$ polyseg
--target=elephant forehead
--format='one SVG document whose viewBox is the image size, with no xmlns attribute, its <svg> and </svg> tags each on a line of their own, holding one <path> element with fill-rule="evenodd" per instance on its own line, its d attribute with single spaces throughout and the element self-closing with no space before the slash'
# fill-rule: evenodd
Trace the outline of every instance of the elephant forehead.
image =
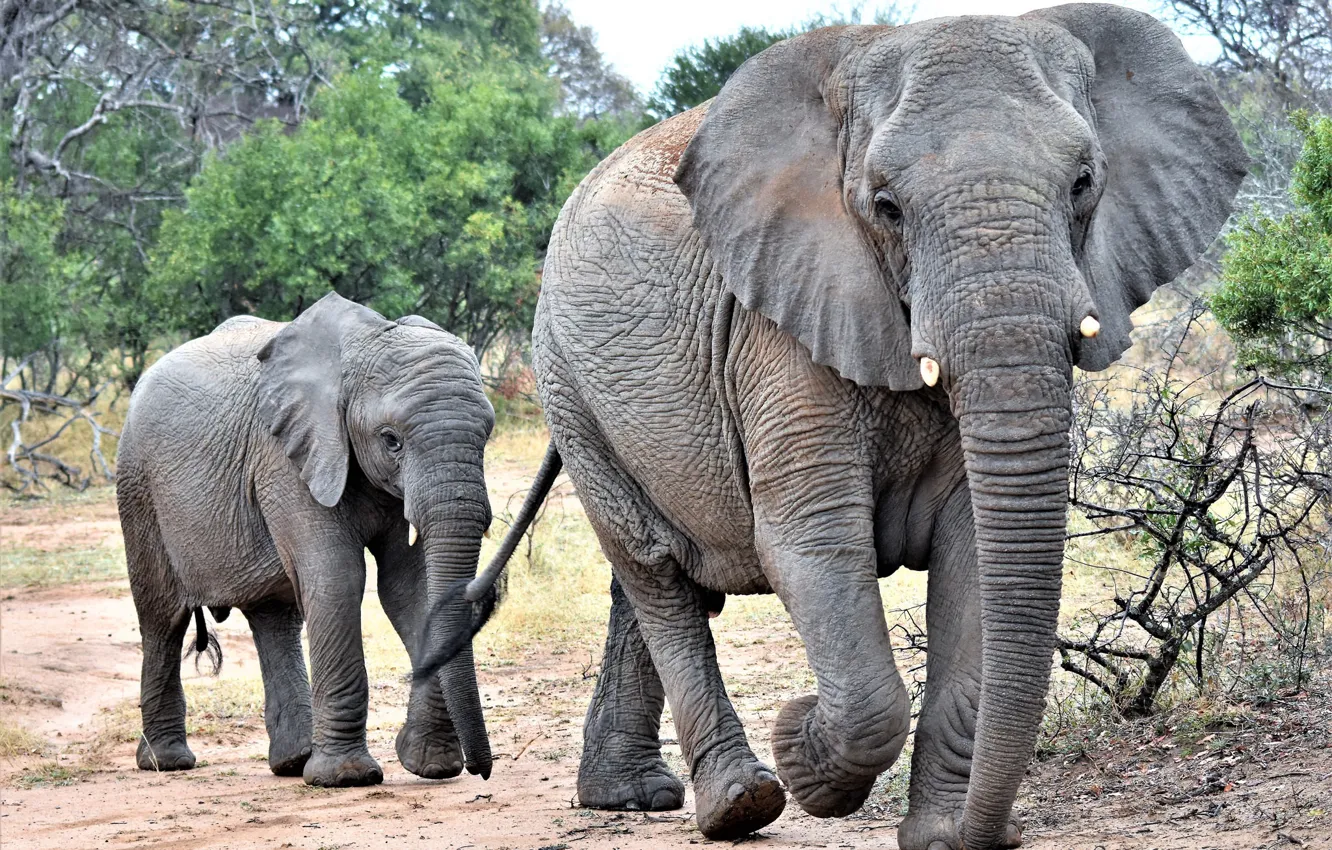
<svg viewBox="0 0 1332 850">
<path fill-rule="evenodd" d="M 908 175 L 921 187 L 946 185 L 969 173 L 974 179 L 1000 179 L 1005 171 L 1023 180 L 1045 172 L 1062 184 L 1066 167 L 1086 156 L 1094 147 L 1087 83 L 1090 74 L 1076 62 L 1056 74 L 1047 67 L 1045 50 L 1027 38 L 1029 27 L 1005 18 L 979 20 L 1004 22 L 998 31 L 1012 37 L 970 47 L 974 26 L 961 36 L 946 28 L 937 28 L 901 57 L 901 81 L 889 96 L 864 83 L 859 86 L 855 125 L 849 128 L 848 180 L 862 164 L 869 184 L 896 183 L 901 191 L 911 188 L 901 180 Z"/>
<path fill-rule="evenodd" d="M 870 124 L 882 124 L 894 116 L 912 116 L 918 113 L 965 112 L 968 105 L 992 106 L 996 100 L 1007 100 L 1010 109 L 988 119 L 999 120 L 1014 107 L 1056 98 L 1073 104 L 1087 99 L 1094 65 L 1087 49 L 1064 30 L 1043 21 L 994 16 L 968 16 L 924 21 L 899 28 L 872 42 L 847 75 L 854 113 Z"/>
</svg>

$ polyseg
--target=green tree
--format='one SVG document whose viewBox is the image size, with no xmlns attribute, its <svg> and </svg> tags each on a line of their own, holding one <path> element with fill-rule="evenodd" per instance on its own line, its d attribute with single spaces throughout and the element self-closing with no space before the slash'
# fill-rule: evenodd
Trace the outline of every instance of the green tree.
<svg viewBox="0 0 1332 850">
<path fill-rule="evenodd" d="M 541 61 L 541 14 L 533 0 L 361 0 L 357 2 L 328 2 L 315 4 L 315 31 L 355 68 L 365 61 L 388 61 L 408 57 L 420 49 L 439 46 L 442 38 L 480 59 L 507 58 L 534 65 Z"/>
<path fill-rule="evenodd" d="M 186 208 L 168 213 L 154 258 L 153 290 L 186 320 L 189 332 L 204 333 L 227 316 L 243 312 L 287 320 L 330 288 L 392 316 L 416 311 L 486 350 L 500 334 L 529 326 L 538 284 L 537 270 L 555 214 L 578 178 L 623 137 L 594 121 L 580 127 L 573 117 L 553 118 L 557 89 L 542 73 L 520 62 L 429 66 L 425 61 L 411 69 L 411 100 L 396 79 L 371 66 L 341 78 L 314 101 L 311 118 L 292 134 L 270 122 L 208 163 L 189 191 Z"/>
<path fill-rule="evenodd" d="M 63 208 L 61 204 L 37 198 L 19 196 L 10 182 L 0 183 L 0 352 L 5 373 L 9 371 L 11 363 L 39 350 L 48 349 L 59 337 L 62 330 L 63 291 L 69 269 L 56 244 L 63 225 Z"/>
<path fill-rule="evenodd" d="M 1277 218 L 1255 208 L 1227 238 L 1227 252 L 1222 265 L 1222 284 L 1211 303 L 1216 316 L 1236 339 L 1242 364 L 1286 377 L 1314 375 L 1324 380 L 1332 378 L 1332 117 L 1295 112 L 1291 120 L 1305 141 L 1290 184 L 1295 209 Z"/>
<path fill-rule="evenodd" d="M 0 179 L 28 204 L 56 203 L 64 211 L 53 249 L 80 269 L 78 287 L 62 286 L 63 311 L 60 337 L 44 349 L 46 371 L 63 375 L 61 391 L 72 392 L 81 379 L 100 380 L 99 372 L 125 377 L 131 385 L 145 365 L 156 334 L 175 325 L 169 313 L 146 297 L 147 264 L 164 209 L 182 204 L 184 186 L 199 169 L 205 153 L 235 140 L 256 116 L 267 115 L 295 124 L 301 117 L 306 96 L 325 74 L 319 49 L 310 39 L 311 7 L 293 0 L 257 0 L 241 7 L 202 0 L 120 0 L 116 3 L 37 1 L 0 4 Z"/>
</svg>

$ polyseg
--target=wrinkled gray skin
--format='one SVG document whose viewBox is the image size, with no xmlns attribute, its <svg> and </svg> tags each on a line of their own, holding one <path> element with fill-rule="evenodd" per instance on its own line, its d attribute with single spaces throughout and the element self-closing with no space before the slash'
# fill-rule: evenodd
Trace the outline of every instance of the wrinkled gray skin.
<svg viewBox="0 0 1332 850">
<path fill-rule="evenodd" d="M 696 789 L 698 825 L 707 836 L 732 837 L 771 822 L 785 806 L 781 782 L 805 811 L 821 817 L 852 813 L 899 754 L 909 727 L 909 699 L 895 667 L 876 581 L 901 566 L 928 570 L 929 677 L 913 755 L 909 813 L 897 837 L 905 850 L 1013 847 L 1021 837 L 1011 806 L 1032 753 L 1048 685 L 1064 545 L 1072 367 L 1104 369 L 1129 346 L 1129 312 L 1193 262 L 1222 226 L 1249 161 L 1208 84 L 1167 29 L 1149 16 L 1118 7 L 1076 4 L 1014 17 L 953 18 L 902 26 L 826 28 L 777 45 L 747 62 L 714 101 L 639 134 L 600 166 L 571 197 L 553 233 L 534 334 L 535 369 L 553 436 L 617 577 L 603 671 L 588 717 L 578 793 L 587 806 L 656 809 L 681 805 L 683 787 L 662 762 L 656 733 L 666 697 Z M 720 679 L 707 617 L 725 593 L 778 593 L 804 641 L 819 693 L 788 702 L 772 727 L 777 777 L 753 756 Z M 938 386 L 922 386 L 919 357 L 941 364 Z M 1078 326 L 1089 313 L 1101 323 L 1099 336 L 1083 339 Z"/>
<path fill-rule="evenodd" d="M 331 293 L 289 324 L 239 317 L 168 354 L 148 371 L 134 391 L 118 454 L 118 498 L 131 584 L 144 642 L 140 700 L 144 728 L 137 759 L 140 769 L 190 769 L 196 764 L 185 737 L 186 708 L 180 680 L 181 645 L 194 608 L 241 609 L 252 629 L 264 679 L 270 767 L 277 775 L 302 775 L 312 785 L 341 786 L 379 783 L 383 773 L 365 746 L 368 687 L 361 640 L 360 608 L 365 584 L 365 548 L 377 559 L 380 602 L 410 653 L 415 654 L 430 600 L 475 573 L 481 540 L 491 518 L 483 472 L 483 450 L 494 421 L 470 347 L 422 318 L 410 316 L 395 322 Z M 405 769 L 427 778 L 454 776 L 464 768 L 487 777 L 492 762 L 469 647 L 430 680 L 414 685 L 396 751 Z M 313 688 L 301 653 L 301 621 L 308 626 Z M 461 627 L 444 616 L 429 626 L 444 633 Z M 420 534 L 409 546 L 409 520 Z"/>
</svg>

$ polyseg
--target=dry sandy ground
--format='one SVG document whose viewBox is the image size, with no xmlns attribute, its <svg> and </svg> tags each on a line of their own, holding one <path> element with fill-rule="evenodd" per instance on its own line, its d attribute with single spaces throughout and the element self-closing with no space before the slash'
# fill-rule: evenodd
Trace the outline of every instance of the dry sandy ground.
<svg viewBox="0 0 1332 850">
<path fill-rule="evenodd" d="M 404 687 L 381 684 L 372 690 L 371 751 L 384 767 L 383 786 L 329 791 L 269 774 L 262 720 L 212 718 L 209 735 L 190 740 L 201 767 L 189 773 L 153 774 L 134 769 L 134 743 L 106 738 L 111 709 L 136 700 L 140 654 L 134 612 L 125 581 L 10 591 L 0 603 L 0 706 L 8 723 L 24 727 L 50 742 L 46 756 L 0 763 L 4 785 L 0 816 L 0 842 L 6 850 L 108 848 L 479 848 L 534 850 L 683 847 L 706 843 L 692 822 L 692 795 L 681 812 L 657 814 L 597 812 L 576 808 L 574 780 L 581 740 L 581 715 L 593 685 L 589 655 L 600 651 L 598 634 L 575 646 L 532 644 L 504 659 L 487 658 L 481 672 L 496 763 L 492 779 L 420 780 L 401 769 L 392 751 L 392 735 L 403 715 Z M 1019 804 L 1028 821 L 1027 846 L 1039 848 L 1332 848 L 1332 757 L 1328 704 L 1303 694 L 1269 707 L 1252 726 L 1220 728 L 1188 748 L 1148 725 L 1123 726 L 1087 741 L 1078 753 L 1034 766 Z M 732 626 L 730 605 L 718 624 L 728 684 L 760 756 L 767 758 L 768 726 L 778 706 L 808 679 L 797 638 L 759 624 Z M 897 820 L 890 799 L 879 794 L 877 804 L 846 820 L 816 820 L 791 805 L 780 820 L 744 842 L 768 848 L 811 847 L 893 848 Z M 94 514 L 57 528 L 58 517 L 25 516 L 24 540 L 41 540 L 68 533 L 87 541 L 118 532 L 111 517 Z M 252 676 L 258 664 L 242 617 L 218 626 L 226 657 L 223 678 Z M 54 759 L 74 772 L 68 782 L 30 782 L 34 770 Z M 667 745 L 668 758 L 679 769 L 678 746 Z M 11 525 L 3 530 L 8 542 L 21 532 Z"/>
</svg>

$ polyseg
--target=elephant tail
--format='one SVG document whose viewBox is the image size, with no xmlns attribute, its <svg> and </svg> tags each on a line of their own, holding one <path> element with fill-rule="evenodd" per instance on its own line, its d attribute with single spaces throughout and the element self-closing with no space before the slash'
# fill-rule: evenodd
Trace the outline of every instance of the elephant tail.
<svg viewBox="0 0 1332 850">
<path fill-rule="evenodd" d="M 196 636 L 192 645 L 186 652 L 186 657 L 193 654 L 195 669 L 199 672 L 199 660 L 206 655 L 209 661 L 210 667 L 207 674 L 214 677 L 219 674 L 223 660 L 221 646 L 215 632 L 207 627 L 202 607 L 193 609 L 196 631 Z"/>
<path fill-rule="evenodd" d="M 434 622 L 448 606 L 461 604 L 471 606 L 471 613 L 468 626 L 446 638 L 442 644 L 431 646 L 430 629 L 422 629 L 422 651 L 417 656 L 422 659 L 413 672 L 413 678 L 419 681 L 430 678 L 470 642 L 492 615 L 500 599 L 499 584 L 511 557 L 530 528 L 554 482 L 562 470 L 562 459 L 553 441 L 549 446 L 528 494 L 497 552 L 483 571 L 469 581 L 461 581 L 449 589 L 432 607 L 427 622 Z"/>
</svg>

